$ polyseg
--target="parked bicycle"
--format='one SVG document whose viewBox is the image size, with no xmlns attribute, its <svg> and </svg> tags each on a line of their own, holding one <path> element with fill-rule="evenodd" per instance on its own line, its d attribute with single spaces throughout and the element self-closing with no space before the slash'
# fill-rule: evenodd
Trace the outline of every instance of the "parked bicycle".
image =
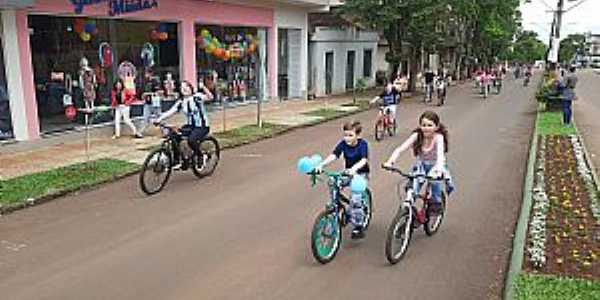
<svg viewBox="0 0 600 300">
<path fill-rule="evenodd" d="M 395 119 L 390 109 L 386 109 L 385 107 L 379 107 L 380 112 L 375 125 L 375 140 L 380 141 L 384 138 L 386 131 L 389 136 L 395 136 L 397 129 L 397 124 Z"/>
<path fill-rule="evenodd" d="M 156 194 L 162 190 L 168 181 L 173 170 L 174 161 L 181 161 L 190 168 L 196 177 L 201 178 L 211 175 L 217 167 L 220 157 L 220 147 L 218 142 L 214 137 L 209 136 L 202 140 L 199 147 L 201 153 L 194 153 L 187 143 L 188 138 L 180 133 L 176 127 L 166 125 L 161 123 L 159 126 L 163 137 L 163 141 L 160 147 L 150 152 L 144 161 L 142 169 L 140 173 L 139 181 L 142 191 L 148 195 Z M 172 151 L 177 147 L 181 151 Z"/>
<path fill-rule="evenodd" d="M 435 214 L 430 211 L 430 204 L 432 204 L 430 183 L 434 181 L 443 181 L 446 179 L 440 178 L 434 178 L 424 175 L 416 175 L 408 174 L 397 168 L 382 166 L 382 168 L 389 171 L 400 175 L 408 179 L 408 184 L 402 181 L 399 182 L 397 188 L 397 194 L 400 201 L 402 201 L 388 229 L 385 248 L 386 259 L 392 264 L 398 263 L 402 258 L 406 252 L 414 230 L 423 225 L 425 233 L 429 236 L 434 235 L 439 229 L 446 213 L 446 194 L 442 192 L 442 201 L 441 210 Z M 415 191 L 415 179 L 424 182 L 421 191 Z M 402 200 L 402 189 L 405 189 L 405 196 Z"/>
<path fill-rule="evenodd" d="M 342 228 L 349 224 L 350 220 L 349 211 L 350 196 L 346 195 L 342 192 L 344 188 L 350 185 L 352 177 L 344 172 L 333 172 L 323 171 L 323 173 L 317 173 L 313 171 L 307 174 L 310 175 L 312 186 L 316 185 L 317 181 L 322 181 L 318 176 L 323 174 L 327 177 L 327 181 L 329 189 L 329 194 L 330 200 L 326 205 L 324 210 L 319 213 L 316 218 L 311 233 L 311 249 L 314 257 L 319 263 L 326 264 L 333 260 L 337 253 L 340 247 L 342 238 Z M 372 216 L 372 194 L 367 187 L 361 195 L 364 202 L 363 206 L 365 219 L 363 228 L 366 230 L 370 224 Z"/>
</svg>

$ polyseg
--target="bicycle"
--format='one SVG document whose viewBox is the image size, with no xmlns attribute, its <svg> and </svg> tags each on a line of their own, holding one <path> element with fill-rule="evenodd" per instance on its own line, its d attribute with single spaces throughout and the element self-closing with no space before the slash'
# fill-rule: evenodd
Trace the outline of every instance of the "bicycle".
<svg viewBox="0 0 600 300">
<path fill-rule="evenodd" d="M 385 248 L 386 257 L 390 264 L 396 264 L 402 259 L 406 252 L 414 230 L 423 225 L 426 236 L 431 236 L 438 232 L 446 213 L 446 194 L 442 193 L 441 211 L 437 214 L 430 213 L 430 206 L 432 202 L 431 195 L 430 182 L 439 182 L 445 180 L 442 178 L 434 178 L 424 175 L 413 175 L 405 173 L 401 170 L 393 167 L 382 166 L 382 168 L 391 172 L 399 174 L 408 179 L 408 183 L 405 188 L 406 195 L 403 202 L 401 196 L 402 182 L 398 183 L 397 190 L 398 197 L 402 202 L 395 215 L 388 229 Z M 425 191 L 425 196 L 414 190 L 413 186 L 414 180 L 424 180 L 425 183 L 421 189 Z M 422 199 L 422 205 L 420 209 L 416 206 L 418 199 Z"/>
<path fill-rule="evenodd" d="M 191 169 L 195 176 L 199 178 L 203 178 L 212 174 L 217 167 L 220 157 L 220 147 L 218 142 L 213 136 L 208 136 L 200 142 L 200 153 L 195 153 L 190 149 L 186 150 L 183 145 L 187 143 L 188 138 L 180 133 L 175 127 L 166 125 L 161 123 L 159 125 L 163 138 L 161 146 L 148 154 L 143 164 L 139 179 L 139 183 L 142 191 L 148 195 L 152 195 L 161 191 L 168 181 L 173 170 L 173 163 L 176 159 L 174 151 L 174 147 L 184 148 L 180 150 L 178 160 L 189 163 Z M 180 143 L 177 139 L 181 139 Z"/>
<path fill-rule="evenodd" d="M 386 130 L 389 136 L 395 136 L 397 129 L 397 124 L 395 119 L 392 115 L 391 109 L 383 107 L 379 107 L 380 112 L 377 120 L 375 126 L 375 140 L 380 141 L 384 138 Z"/>
<path fill-rule="evenodd" d="M 349 224 L 349 216 L 347 212 L 350 201 L 348 196 L 342 193 L 342 189 L 349 185 L 352 177 L 344 172 L 332 172 L 324 171 L 320 173 L 313 171 L 307 174 L 311 176 L 311 184 L 314 187 L 319 179 L 319 175 L 324 174 L 327 178 L 330 199 L 324 210 L 319 213 L 315 219 L 311 232 L 311 249 L 313 257 L 322 264 L 326 264 L 332 261 L 340 248 L 342 236 L 342 228 Z M 363 230 L 367 230 L 370 224 L 372 216 L 372 193 L 367 187 L 362 194 L 364 215 L 365 215 Z"/>
</svg>

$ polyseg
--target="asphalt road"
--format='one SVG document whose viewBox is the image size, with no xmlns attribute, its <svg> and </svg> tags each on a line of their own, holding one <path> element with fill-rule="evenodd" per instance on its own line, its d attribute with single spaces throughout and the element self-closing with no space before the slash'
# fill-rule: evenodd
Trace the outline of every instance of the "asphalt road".
<svg viewBox="0 0 600 300">
<path fill-rule="evenodd" d="M 458 187 L 449 204 L 448 214 L 438 234 L 429 238 L 419 229 L 402 263 L 389 266 L 384 255 L 385 233 L 398 204 L 394 190 L 399 178 L 377 168 L 417 124 L 419 114 L 429 108 L 417 101 L 409 101 L 399 106 L 399 135 L 379 143 L 373 140 L 374 110 L 351 117 L 300 130 L 272 139 L 224 152 L 218 169 L 212 177 L 198 182 L 191 173 L 176 173 L 161 194 L 148 198 L 141 194 L 135 177 L 8 215 L 0 218 L 0 299 L 366 299 L 495 299 L 500 298 L 512 240 L 512 234 L 519 210 L 528 148 L 535 115 L 532 86 L 524 88 L 517 82 L 508 80 L 502 93 L 483 101 L 469 85 L 451 89 L 446 107 L 428 107 L 439 112 L 450 133 L 449 164 Z M 363 122 L 370 147 L 372 174 L 370 185 L 374 196 L 374 217 L 365 239 L 352 242 L 347 231 L 337 258 L 326 266 L 313 261 L 308 238 L 314 218 L 326 203 L 326 186 L 310 188 L 309 179 L 296 173 L 295 165 L 299 157 L 316 153 L 327 154 L 341 137 L 341 122 L 355 117 Z M 399 165 L 408 168 L 413 161 L 412 154 L 404 153 Z"/>
</svg>

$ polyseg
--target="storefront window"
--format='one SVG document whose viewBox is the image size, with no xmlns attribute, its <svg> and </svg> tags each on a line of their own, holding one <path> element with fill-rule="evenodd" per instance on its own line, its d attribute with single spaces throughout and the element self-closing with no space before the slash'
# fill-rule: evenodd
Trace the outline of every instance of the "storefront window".
<svg viewBox="0 0 600 300">
<path fill-rule="evenodd" d="M 0 140 L 4 140 L 13 138 L 13 134 L 11 116 L 9 100 L 7 90 L 7 84 L 5 74 L 5 66 L 4 62 L 3 55 L 0 55 Z M 2 47 L 2 41 L 0 38 L 0 50 Z"/>
<path fill-rule="evenodd" d="M 119 73 L 119 64 L 126 61 L 131 62 L 136 71 L 135 86 L 140 96 L 147 79 L 144 75 L 150 70 L 161 82 L 169 76 L 176 82 L 179 78 L 179 58 L 177 25 L 173 23 L 161 23 L 157 22 L 34 15 L 30 15 L 29 20 L 31 48 L 39 118 L 42 132 L 49 132 L 67 129 L 82 121 L 82 116 L 65 114 L 66 108 L 72 104 L 76 108 L 86 107 L 86 100 L 92 99 L 95 106 L 110 106 L 110 90 Z M 109 112 L 95 116 L 94 123 L 112 120 Z M 132 116 L 141 116 L 141 107 L 137 105 L 132 107 Z M 93 78 L 82 76 L 80 74 L 91 74 Z M 94 71 L 85 73 L 85 69 Z M 91 85 L 94 91 L 89 93 Z"/>
<path fill-rule="evenodd" d="M 247 27 L 229 27 L 210 25 L 196 25 L 196 37 L 198 81 L 203 81 L 205 85 L 218 94 L 217 101 L 226 100 L 243 102 L 249 100 L 256 100 L 261 96 L 262 76 L 261 68 L 265 69 L 264 55 L 259 55 L 260 45 L 266 42 L 259 39 L 259 33 L 262 29 Z"/>
</svg>

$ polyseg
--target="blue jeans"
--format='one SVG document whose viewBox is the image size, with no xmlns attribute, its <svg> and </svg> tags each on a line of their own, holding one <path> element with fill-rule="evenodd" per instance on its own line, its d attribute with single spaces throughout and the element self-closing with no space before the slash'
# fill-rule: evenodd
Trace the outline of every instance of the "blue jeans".
<svg viewBox="0 0 600 300">
<path fill-rule="evenodd" d="M 431 192 L 431 197 L 434 203 L 441 203 L 442 195 L 442 183 L 440 182 L 430 182 Z M 416 179 L 414 183 L 413 182 L 413 187 L 416 193 L 419 194 L 424 183 L 423 180 Z M 426 175 L 427 174 L 428 174 L 433 167 L 435 165 L 431 164 L 430 164 L 422 163 Z"/>
<path fill-rule="evenodd" d="M 565 125 L 569 125 L 571 124 L 572 110 L 572 101 L 568 100 L 562 100 L 563 120 L 563 121 Z"/>
<path fill-rule="evenodd" d="M 364 226 L 365 217 L 364 208 L 364 199 L 366 196 L 366 191 L 362 193 L 352 193 L 350 198 L 349 205 L 348 214 L 350 222 L 354 228 Z M 363 176 L 367 181 L 369 177 L 368 174 L 362 173 L 357 175 Z"/>
</svg>

